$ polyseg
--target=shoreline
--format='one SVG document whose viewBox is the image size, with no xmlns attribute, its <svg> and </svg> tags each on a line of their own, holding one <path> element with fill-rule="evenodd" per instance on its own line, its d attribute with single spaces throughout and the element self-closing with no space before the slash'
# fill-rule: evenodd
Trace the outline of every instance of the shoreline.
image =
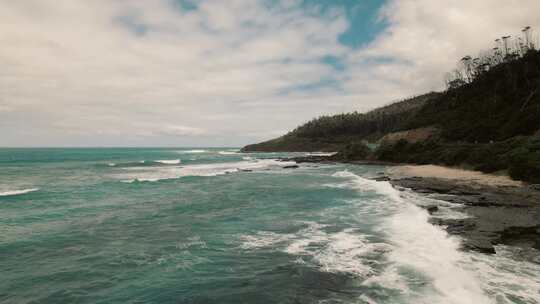
<svg viewBox="0 0 540 304">
<path fill-rule="evenodd" d="M 513 180 L 504 175 L 488 174 L 476 171 L 432 165 L 418 165 L 369 161 L 340 162 L 327 157 L 315 157 L 311 156 L 288 159 L 301 163 L 344 163 L 358 165 L 378 165 L 390 167 L 385 174 L 374 179 L 381 181 L 387 181 L 394 187 L 400 190 L 408 189 L 420 195 L 434 200 L 433 205 L 421 206 L 430 213 L 430 223 L 442 227 L 451 235 L 461 236 L 463 250 L 471 250 L 494 255 L 496 245 L 507 245 L 527 249 L 540 250 L 540 188 L 536 185 L 529 185 L 520 181 Z M 442 206 L 436 202 L 451 204 L 453 209 L 466 215 L 463 219 L 438 217 Z"/>
<path fill-rule="evenodd" d="M 473 171 L 462 170 L 457 176 L 438 176 L 434 174 L 426 176 L 405 175 L 399 168 L 393 173 L 389 170 L 388 180 L 394 187 L 410 189 L 416 193 L 435 200 L 433 205 L 423 206 L 431 215 L 430 222 L 435 225 L 442 226 L 451 235 L 457 235 L 463 238 L 462 249 L 478 251 L 485 253 L 495 253 L 495 245 L 508 245 L 523 248 L 533 248 L 540 251 L 540 191 L 502 176 L 483 174 Z M 457 211 L 467 215 L 467 217 L 461 219 L 436 217 L 441 207 L 436 201 L 451 203 Z M 442 168 L 441 172 L 460 169 Z M 472 180 L 473 175 L 478 179 Z M 415 172 L 414 169 L 408 172 Z"/>
</svg>

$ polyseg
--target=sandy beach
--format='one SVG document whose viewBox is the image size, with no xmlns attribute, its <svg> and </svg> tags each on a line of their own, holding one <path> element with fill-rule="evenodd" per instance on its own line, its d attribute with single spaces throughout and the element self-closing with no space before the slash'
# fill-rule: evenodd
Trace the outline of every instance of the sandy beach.
<svg viewBox="0 0 540 304">
<path fill-rule="evenodd" d="M 389 171 L 391 175 L 397 178 L 413 177 L 430 178 L 435 178 L 449 180 L 457 183 L 466 184 L 474 183 L 482 185 L 495 186 L 522 187 L 525 184 L 520 181 L 513 180 L 509 177 L 504 175 L 498 175 L 488 174 L 477 171 L 468 170 L 457 168 L 452 168 L 435 165 L 404 165 L 392 167 Z"/>
</svg>

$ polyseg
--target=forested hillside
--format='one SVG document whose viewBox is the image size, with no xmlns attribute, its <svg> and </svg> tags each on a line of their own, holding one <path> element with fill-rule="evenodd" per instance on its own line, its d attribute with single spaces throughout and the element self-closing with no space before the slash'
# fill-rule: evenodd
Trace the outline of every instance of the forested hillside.
<svg viewBox="0 0 540 304">
<path fill-rule="evenodd" d="M 291 152 L 298 151 L 337 151 L 352 141 L 368 140 L 375 141 L 387 133 L 401 130 L 412 124 L 411 120 L 416 114 L 428 101 L 436 99 L 441 93 L 430 93 L 401 101 L 364 113 L 355 112 L 321 117 L 314 119 L 298 127 L 284 136 L 265 142 L 244 147 L 242 151 L 287 151 Z"/>
<path fill-rule="evenodd" d="M 507 170 L 513 178 L 540 183 L 540 53 L 531 43 L 512 50 L 506 46 L 502 52 L 496 47 L 492 53 L 479 58 L 464 57 L 460 62 L 460 69 L 454 71 L 448 81 L 448 89 L 441 93 L 431 93 L 399 102 L 365 113 L 350 113 L 316 118 L 277 139 L 245 147 L 243 151 L 340 151 L 336 159 L 347 160 L 366 159 L 425 164 L 430 163 L 469 167 L 487 172 Z M 407 134 L 414 134 L 416 130 L 436 130 L 419 141 L 402 138 L 394 142 L 379 141 L 382 138 L 398 138 Z M 361 147 L 362 142 L 380 143 L 379 148 L 372 153 Z"/>
<path fill-rule="evenodd" d="M 443 131 L 442 135 L 445 139 L 453 141 L 476 142 L 484 142 L 504 140 L 517 135 L 530 135 L 536 132 L 540 127 L 540 51 L 531 51 L 519 59 L 499 64 L 488 71 L 477 76 L 473 82 L 449 90 L 429 102 L 418 112 L 407 127 L 413 128 L 431 125 L 439 125 Z"/>
<path fill-rule="evenodd" d="M 437 126 L 440 130 L 438 136 L 422 142 L 411 143 L 404 140 L 388 145 L 382 145 L 372 157 L 386 161 L 427 164 L 432 163 L 453 166 L 464 166 L 487 172 L 506 170 L 514 178 L 540 184 L 540 51 L 529 51 L 523 57 L 502 63 L 475 78 L 472 82 L 450 89 L 443 94 L 427 103 L 418 111 L 407 127 L 411 129 L 431 125 Z"/>
</svg>

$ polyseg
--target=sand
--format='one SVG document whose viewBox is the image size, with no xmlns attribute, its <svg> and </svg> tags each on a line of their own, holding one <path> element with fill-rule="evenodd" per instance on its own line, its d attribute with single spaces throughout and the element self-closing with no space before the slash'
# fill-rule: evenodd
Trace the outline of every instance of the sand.
<svg viewBox="0 0 540 304">
<path fill-rule="evenodd" d="M 523 182 L 512 180 L 510 177 L 501 175 L 486 174 L 481 172 L 433 165 L 404 165 L 402 166 L 397 166 L 390 169 L 390 174 L 396 177 L 411 177 L 434 178 L 453 180 L 457 183 L 465 183 L 472 182 L 483 185 L 496 186 L 503 186 L 518 187 L 523 186 Z"/>
</svg>

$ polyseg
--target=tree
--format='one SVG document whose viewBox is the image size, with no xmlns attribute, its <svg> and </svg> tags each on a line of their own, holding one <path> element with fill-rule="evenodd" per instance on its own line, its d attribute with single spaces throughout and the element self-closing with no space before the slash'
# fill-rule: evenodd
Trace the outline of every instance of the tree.
<svg viewBox="0 0 540 304">
<path fill-rule="evenodd" d="M 507 56 L 508 58 L 509 53 L 508 44 L 508 40 L 512 37 L 509 35 L 507 36 L 503 36 L 502 39 L 504 47 L 505 54 L 504 52 L 505 60 Z"/>
<path fill-rule="evenodd" d="M 522 29 L 523 35 L 524 33 L 525 43 L 525 48 L 526 46 L 527 50 L 532 49 L 534 49 L 534 45 L 531 45 L 532 41 L 531 40 L 530 34 L 531 36 L 531 28 L 530 26 L 526 26 Z"/>
</svg>

